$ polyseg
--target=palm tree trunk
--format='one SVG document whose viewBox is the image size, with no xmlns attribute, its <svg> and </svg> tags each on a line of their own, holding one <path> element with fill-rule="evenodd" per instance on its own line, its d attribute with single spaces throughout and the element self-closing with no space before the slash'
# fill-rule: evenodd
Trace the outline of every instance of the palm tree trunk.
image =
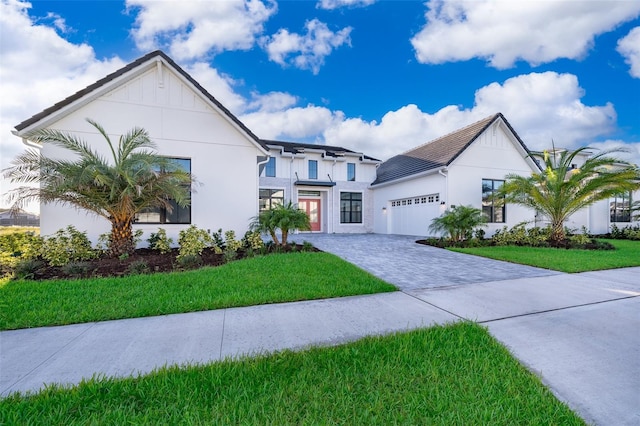
<svg viewBox="0 0 640 426">
<path fill-rule="evenodd" d="M 565 235 L 563 223 L 562 221 L 558 222 L 554 222 L 552 225 L 552 231 L 550 236 L 550 240 L 557 243 L 562 241 L 565 239 Z"/>
<path fill-rule="evenodd" d="M 113 257 L 118 257 L 124 254 L 129 254 L 133 252 L 135 248 L 134 246 L 132 228 L 132 221 L 128 218 L 123 219 L 111 219 L 112 226 L 109 253 Z"/>
<path fill-rule="evenodd" d="M 284 229 L 282 229 L 282 246 L 287 245 L 288 234 L 288 230 Z"/>
<path fill-rule="evenodd" d="M 280 243 L 274 230 L 270 230 L 270 234 L 275 244 L 276 245 L 280 245 Z"/>
</svg>

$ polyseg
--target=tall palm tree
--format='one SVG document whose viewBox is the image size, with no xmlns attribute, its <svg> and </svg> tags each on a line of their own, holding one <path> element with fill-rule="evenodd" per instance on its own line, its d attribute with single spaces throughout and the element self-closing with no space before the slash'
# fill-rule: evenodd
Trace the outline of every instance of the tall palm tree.
<svg viewBox="0 0 640 426">
<path fill-rule="evenodd" d="M 504 197 L 504 202 L 522 205 L 541 212 L 551 221 L 552 232 L 550 237 L 551 241 L 557 242 L 565 239 L 564 223 L 567 218 L 581 209 L 599 201 L 610 198 L 622 192 L 627 192 L 640 188 L 640 169 L 634 164 L 622 161 L 611 155 L 615 152 L 624 152 L 620 149 L 604 151 L 588 158 L 580 168 L 573 168 L 575 157 L 590 148 L 584 147 L 571 152 L 567 151 L 551 155 L 545 151 L 543 158 L 542 171 L 527 177 L 511 174 L 506 176 L 506 181 L 497 193 L 497 197 Z"/>
<path fill-rule="evenodd" d="M 63 148 L 75 154 L 74 159 L 55 159 L 42 155 L 38 150 L 30 149 L 17 157 L 3 172 L 5 177 L 16 183 L 40 183 L 39 187 L 23 186 L 10 192 L 9 197 L 16 207 L 33 200 L 38 200 L 42 203 L 57 203 L 88 211 L 105 218 L 111 223 L 110 254 L 115 257 L 135 250 L 132 227 L 136 214 L 146 209 L 159 207 L 171 210 L 171 199 L 183 207 L 190 204 L 191 173 L 181 170 L 171 159 L 157 155 L 156 147 L 143 128 L 134 128 L 120 137 L 117 147 L 113 144 L 105 130 L 93 120 L 86 119 L 104 138 L 112 155 L 109 160 L 101 155 L 86 142 L 68 133 L 47 129 L 41 130 L 29 135 L 29 139 L 41 145 L 50 144 Z"/>
</svg>

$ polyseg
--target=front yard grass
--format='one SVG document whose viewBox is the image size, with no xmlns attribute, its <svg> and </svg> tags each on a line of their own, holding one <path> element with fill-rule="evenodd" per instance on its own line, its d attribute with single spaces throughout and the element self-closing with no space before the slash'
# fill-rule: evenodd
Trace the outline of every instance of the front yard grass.
<svg viewBox="0 0 640 426">
<path fill-rule="evenodd" d="M 119 278 L 102 278 L 71 280 L 25 281 L 9 281 L 0 287 L 0 330 L 16 329 L 150 316 L 225 308 L 395 291 L 395 287 L 329 253 L 300 253 L 275 254 L 236 261 L 216 268 L 209 267 L 191 271 L 130 276 Z"/>
<path fill-rule="evenodd" d="M 604 240 L 614 245 L 617 250 L 588 250 L 545 248 L 514 246 L 501 246 L 466 248 L 450 248 L 454 251 L 522 264 L 571 273 L 583 272 L 616 268 L 640 266 L 640 241 L 620 240 Z"/>
<path fill-rule="evenodd" d="M 376 425 L 400 424 L 465 425 L 561 424 L 566 425 L 584 425 L 583 421 L 544 387 L 538 378 L 523 367 L 481 326 L 471 323 L 458 323 L 387 336 L 366 338 L 353 343 L 331 348 L 316 348 L 300 352 L 287 351 L 271 355 L 220 362 L 199 366 L 164 368 L 146 376 L 123 379 L 91 379 L 71 389 L 53 387 L 29 396 L 14 394 L 0 401 L 0 417 L 8 424 L 56 424 L 75 425 L 98 424 L 331 424 Z"/>
</svg>

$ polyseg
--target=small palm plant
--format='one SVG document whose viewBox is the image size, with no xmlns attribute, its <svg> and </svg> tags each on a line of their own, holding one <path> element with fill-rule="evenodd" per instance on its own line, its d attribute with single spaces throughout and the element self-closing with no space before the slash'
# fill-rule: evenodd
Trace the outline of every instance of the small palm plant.
<svg viewBox="0 0 640 426">
<path fill-rule="evenodd" d="M 470 237 L 475 229 L 482 226 L 486 226 L 487 218 L 480 209 L 469 206 L 462 205 L 448 209 L 440 216 L 433 219 L 429 227 L 429 231 L 443 234 L 455 242 L 462 241 Z"/>
<path fill-rule="evenodd" d="M 262 211 L 259 215 L 253 218 L 251 225 L 252 230 L 259 232 L 265 232 L 269 234 L 276 245 L 287 245 L 288 234 L 294 230 L 311 230 L 309 219 L 306 213 L 300 209 L 290 201 L 288 203 L 276 206 L 270 209 Z M 277 230 L 281 230 L 282 240 L 280 241 L 277 236 Z"/>
</svg>

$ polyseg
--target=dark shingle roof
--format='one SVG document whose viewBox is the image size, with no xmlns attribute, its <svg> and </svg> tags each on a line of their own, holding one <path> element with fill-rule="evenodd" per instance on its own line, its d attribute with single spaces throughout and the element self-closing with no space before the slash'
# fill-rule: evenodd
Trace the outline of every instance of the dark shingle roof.
<svg viewBox="0 0 640 426">
<path fill-rule="evenodd" d="M 288 142 L 272 140 L 260 140 L 264 145 L 268 145 L 282 147 L 285 152 L 289 152 L 295 154 L 302 153 L 305 149 L 324 150 L 326 156 L 335 157 L 340 157 L 347 153 L 350 154 L 361 154 L 357 152 L 341 147 L 332 146 L 320 144 L 314 144 L 294 142 Z M 362 154 L 362 158 L 373 161 L 381 161 L 372 157 Z"/>
<path fill-rule="evenodd" d="M 234 115 L 216 99 L 194 79 L 168 56 L 164 52 L 157 50 L 143 56 L 81 90 L 61 101 L 15 126 L 16 131 L 20 131 L 41 120 L 80 99 L 108 83 L 156 57 L 161 57 L 200 91 L 203 95 L 220 109 L 225 114 L 253 139 L 264 148 L 267 149 L 260 139 L 255 135 Z"/>
<path fill-rule="evenodd" d="M 381 164 L 377 171 L 377 178 L 371 185 L 379 184 L 450 165 L 471 143 L 496 120 L 500 118 L 504 121 L 526 151 L 528 152 L 527 148 L 501 113 L 498 113 L 422 145 L 404 153 L 393 157 Z"/>
</svg>

